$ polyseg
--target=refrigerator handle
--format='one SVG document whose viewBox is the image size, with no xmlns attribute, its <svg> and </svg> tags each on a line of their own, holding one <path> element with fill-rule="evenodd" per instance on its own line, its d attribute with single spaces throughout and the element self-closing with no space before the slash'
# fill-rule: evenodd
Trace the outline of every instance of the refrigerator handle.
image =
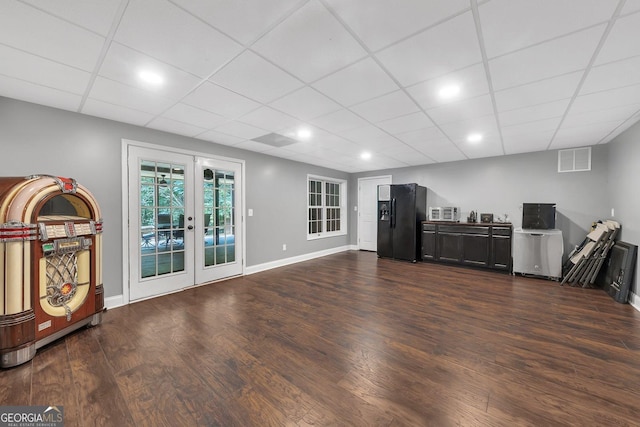
<svg viewBox="0 0 640 427">
<path fill-rule="evenodd" d="M 391 211 L 390 226 L 391 228 L 395 228 L 396 222 L 396 200 L 394 197 L 391 202 Z"/>
</svg>

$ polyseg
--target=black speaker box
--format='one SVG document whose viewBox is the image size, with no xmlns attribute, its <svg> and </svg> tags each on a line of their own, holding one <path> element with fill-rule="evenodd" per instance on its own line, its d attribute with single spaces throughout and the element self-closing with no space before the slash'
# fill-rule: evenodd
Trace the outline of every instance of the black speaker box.
<svg viewBox="0 0 640 427">
<path fill-rule="evenodd" d="M 624 303 L 628 302 L 630 288 L 633 282 L 633 278 L 637 259 L 637 246 L 624 242 L 618 241 L 610 250 L 607 259 L 602 267 L 596 280 L 596 284 L 601 287 L 616 301 L 620 303 Z"/>
</svg>

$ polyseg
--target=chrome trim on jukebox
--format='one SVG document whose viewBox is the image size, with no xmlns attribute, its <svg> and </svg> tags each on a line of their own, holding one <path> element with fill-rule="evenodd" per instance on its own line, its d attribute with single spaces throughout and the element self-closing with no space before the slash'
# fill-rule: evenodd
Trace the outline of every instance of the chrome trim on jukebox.
<svg viewBox="0 0 640 427">
<path fill-rule="evenodd" d="M 46 177 L 53 179 L 60 189 L 61 192 L 67 194 L 75 194 L 77 190 L 78 185 L 76 180 L 72 178 L 67 178 L 44 174 L 36 174 L 25 177 L 26 180 L 36 179 Z"/>
<path fill-rule="evenodd" d="M 18 221 L 10 221 L 0 225 L 0 243 L 16 241 L 26 241 L 37 240 L 38 236 L 36 224 L 29 224 Z"/>
<path fill-rule="evenodd" d="M 0 368 L 7 368 L 16 366 L 26 362 L 30 360 L 35 356 L 36 350 L 36 345 L 35 343 L 25 347 L 2 354 L 0 361 Z"/>
</svg>

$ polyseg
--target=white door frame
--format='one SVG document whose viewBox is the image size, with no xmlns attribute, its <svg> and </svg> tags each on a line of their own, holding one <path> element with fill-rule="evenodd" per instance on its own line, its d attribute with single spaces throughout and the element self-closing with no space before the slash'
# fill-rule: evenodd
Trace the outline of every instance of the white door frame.
<svg viewBox="0 0 640 427">
<path fill-rule="evenodd" d="M 359 250 L 360 248 L 361 223 L 360 219 L 361 217 L 360 212 L 362 204 L 361 183 L 363 181 L 372 180 L 376 180 L 385 181 L 381 184 L 392 184 L 392 175 L 384 175 L 382 176 L 377 176 L 358 178 L 358 205 L 357 228 L 357 246 Z M 375 196 L 375 200 L 377 200 L 377 193 Z"/>
<path fill-rule="evenodd" d="M 242 167 L 241 174 L 242 179 L 240 188 L 242 199 L 242 222 L 241 226 L 242 232 L 242 253 L 241 255 L 242 275 L 245 275 L 246 263 L 246 225 L 244 208 L 246 205 L 245 177 L 246 169 L 244 160 L 221 156 L 218 156 L 208 153 L 187 150 L 161 145 L 126 139 L 121 139 L 121 185 L 122 207 L 122 235 L 121 237 L 123 246 L 122 259 L 123 272 L 122 275 L 122 305 L 130 304 L 129 278 L 130 270 L 129 264 L 131 259 L 130 254 L 131 249 L 129 243 L 129 205 L 128 160 L 128 146 L 136 146 L 156 150 L 173 152 L 187 155 L 240 163 Z"/>
</svg>

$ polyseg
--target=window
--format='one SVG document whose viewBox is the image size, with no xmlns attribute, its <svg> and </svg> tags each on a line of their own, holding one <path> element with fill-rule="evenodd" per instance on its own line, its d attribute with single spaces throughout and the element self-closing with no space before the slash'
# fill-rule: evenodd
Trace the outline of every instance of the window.
<svg viewBox="0 0 640 427">
<path fill-rule="evenodd" d="M 312 239 L 346 234 L 346 181 L 309 175 L 308 178 L 308 210 L 307 227 L 308 239 Z"/>
</svg>

